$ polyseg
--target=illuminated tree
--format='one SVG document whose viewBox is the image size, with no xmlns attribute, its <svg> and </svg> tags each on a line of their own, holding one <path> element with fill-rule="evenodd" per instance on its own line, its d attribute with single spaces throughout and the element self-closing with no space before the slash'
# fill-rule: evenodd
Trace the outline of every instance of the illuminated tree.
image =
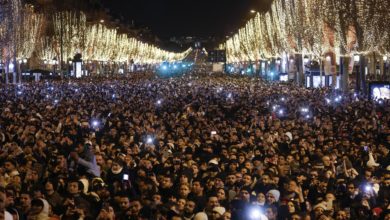
<svg viewBox="0 0 390 220">
<path fill-rule="evenodd" d="M 59 57 L 55 57 L 60 59 L 60 69 L 62 70 L 62 65 L 65 60 L 63 59 L 71 59 L 75 54 L 80 52 L 84 50 L 85 43 L 86 37 L 85 38 L 86 28 L 86 17 L 84 13 L 80 12 L 81 13 L 75 12 L 66 11 L 56 13 L 53 17 L 54 31 L 55 49 Z M 61 70 L 61 76 L 62 72 Z"/>
</svg>

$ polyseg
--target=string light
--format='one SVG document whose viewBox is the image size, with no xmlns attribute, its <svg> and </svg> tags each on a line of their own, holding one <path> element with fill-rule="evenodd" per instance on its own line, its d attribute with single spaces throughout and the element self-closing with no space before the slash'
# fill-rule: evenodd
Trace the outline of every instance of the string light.
<svg viewBox="0 0 390 220">
<path fill-rule="evenodd" d="M 274 0 L 269 12 L 261 14 L 257 13 L 255 17 L 249 20 L 244 27 L 240 28 L 238 32 L 218 47 L 226 49 L 228 63 L 247 62 L 251 60 L 258 60 L 262 58 L 281 57 L 283 53 L 293 54 L 298 53 L 311 54 L 315 57 L 323 57 L 325 52 L 329 51 L 334 52 L 338 56 L 349 55 L 355 53 L 362 53 L 366 54 L 374 52 L 381 54 L 389 54 L 390 48 L 390 34 L 388 22 L 390 18 L 390 2 L 387 0 L 359 0 L 349 1 L 327 0 Z"/>
</svg>

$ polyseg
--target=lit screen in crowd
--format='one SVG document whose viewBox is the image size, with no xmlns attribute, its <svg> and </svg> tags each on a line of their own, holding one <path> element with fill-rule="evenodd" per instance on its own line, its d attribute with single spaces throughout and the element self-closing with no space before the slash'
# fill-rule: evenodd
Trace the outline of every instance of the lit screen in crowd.
<svg viewBox="0 0 390 220">
<path fill-rule="evenodd" d="M 386 82 L 387 83 L 374 83 L 370 84 L 370 94 L 372 99 L 390 99 L 390 83 Z"/>
<path fill-rule="evenodd" d="M 288 80 L 288 75 L 280 75 L 280 81 L 287 82 Z"/>
</svg>

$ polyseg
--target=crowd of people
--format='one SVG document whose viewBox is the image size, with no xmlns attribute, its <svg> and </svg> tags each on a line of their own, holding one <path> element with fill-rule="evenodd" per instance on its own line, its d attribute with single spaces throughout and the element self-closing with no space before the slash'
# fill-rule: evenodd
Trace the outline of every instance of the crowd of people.
<svg viewBox="0 0 390 220">
<path fill-rule="evenodd" d="M 43 82 L 18 85 L 0 85 L 0 211 L 0 219 L 24 219 L 35 220 L 58 219 L 95 219 L 104 220 L 125 219 L 190 220 L 267 219 L 271 220 L 390 219 L 390 159 L 389 100 L 370 100 L 362 94 L 352 93 L 346 94 L 326 88 L 310 89 L 297 87 L 292 84 L 267 82 L 255 77 L 192 74 L 171 78 L 160 78 L 150 74 L 134 75 L 123 78 L 85 78 L 81 80 Z"/>
</svg>

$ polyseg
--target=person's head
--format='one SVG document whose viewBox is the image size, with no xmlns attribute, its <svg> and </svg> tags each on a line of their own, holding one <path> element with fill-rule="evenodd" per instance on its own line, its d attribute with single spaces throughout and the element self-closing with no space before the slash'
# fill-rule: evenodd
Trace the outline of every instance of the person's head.
<svg viewBox="0 0 390 220">
<path fill-rule="evenodd" d="M 194 214 L 194 212 L 196 208 L 196 203 L 194 201 L 190 200 L 188 200 L 185 205 L 184 210 L 184 215 L 187 216 L 192 216 L 190 215 Z"/>
<path fill-rule="evenodd" d="M 326 211 L 326 206 L 325 208 L 324 204 L 320 203 L 320 204 L 315 205 L 313 209 L 314 211 L 314 215 L 316 218 L 316 219 L 323 214 L 324 214 L 325 209 Z"/>
<path fill-rule="evenodd" d="M 171 188 L 173 186 L 172 177 L 167 175 L 168 176 L 163 176 L 163 177 L 161 181 L 161 187 L 165 189 Z"/>
<path fill-rule="evenodd" d="M 46 184 L 44 185 L 46 193 L 50 194 L 51 193 L 55 191 L 56 189 L 56 187 L 54 181 L 50 180 L 48 180 L 44 183 Z"/>
<path fill-rule="evenodd" d="M 16 165 L 14 161 L 10 160 L 6 160 L 4 163 L 4 165 L 6 172 L 10 173 L 11 172 L 15 170 L 16 170 Z"/>
<path fill-rule="evenodd" d="M 187 197 L 191 191 L 190 190 L 190 186 L 187 184 L 181 184 L 179 190 L 179 196 L 182 198 L 187 198 Z"/>
<path fill-rule="evenodd" d="M 244 185 L 249 186 L 253 183 L 252 178 L 253 177 L 249 174 L 245 174 L 244 173 L 243 178 Z"/>
<path fill-rule="evenodd" d="M 103 156 L 101 155 L 103 154 L 97 153 L 99 154 L 95 154 L 96 163 L 100 166 L 104 166 L 105 164 L 105 160 Z"/>
<path fill-rule="evenodd" d="M 80 144 L 77 144 L 74 151 L 78 153 L 78 154 L 82 154 L 83 153 L 85 149 L 83 144 L 82 143 L 78 143 Z"/>
<path fill-rule="evenodd" d="M 347 212 L 344 210 L 339 210 L 336 215 L 336 218 L 334 219 L 339 220 L 346 220 L 348 219 Z"/>
<path fill-rule="evenodd" d="M 323 156 L 322 159 L 322 161 L 325 167 L 329 167 L 331 165 L 331 161 L 330 157 L 326 155 L 327 156 Z"/>
<path fill-rule="evenodd" d="M 123 167 L 124 165 L 122 160 L 121 159 L 117 159 L 113 161 L 111 167 L 111 171 L 115 174 L 120 174 L 118 173 L 122 172 Z"/>
<path fill-rule="evenodd" d="M 182 199 L 179 199 L 177 200 L 176 204 L 177 212 L 178 210 L 181 214 L 182 213 L 184 209 L 186 204 L 186 200 L 181 198 Z"/>
<path fill-rule="evenodd" d="M 298 186 L 297 182 L 294 180 L 290 180 L 288 184 L 288 191 L 290 192 L 294 192 L 295 190 Z"/>
<path fill-rule="evenodd" d="M 354 183 L 352 182 L 348 182 L 347 185 L 347 190 L 350 195 L 353 195 L 357 189 Z"/>
<path fill-rule="evenodd" d="M 43 211 L 44 207 L 44 203 L 42 199 L 33 199 L 31 202 L 31 207 L 28 214 L 30 216 L 34 216 L 38 215 Z"/>
<path fill-rule="evenodd" d="M 130 200 L 128 196 L 126 195 L 121 195 L 119 199 L 119 206 L 122 211 L 125 211 L 129 209 L 130 207 Z"/>
<path fill-rule="evenodd" d="M 266 200 L 268 204 L 273 204 L 278 202 L 279 201 L 280 193 L 278 190 L 273 189 L 273 190 L 268 191 L 266 195 Z"/>
<path fill-rule="evenodd" d="M 264 173 L 261 177 L 261 182 L 265 185 L 267 185 L 271 183 L 271 180 L 269 175 L 265 173 L 265 175 Z"/>
<path fill-rule="evenodd" d="M 250 192 L 251 192 L 249 188 L 250 187 L 243 187 L 240 191 L 240 197 L 243 201 L 248 202 L 250 201 Z"/>
<path fill-rule="evenodd" d="M 217 189 L 217 196 L 219 201 L 225 200 L 226 198 L 226 193 L 224 188 L 221 188 Z"/>
<path fill-rule="evenodd" d="M 297 212 L 297 205 L 292 201 L 288 201 L 287 205 L 288 211 L 290 214 Z"/>
<path fill-rule="evenodd" d="M 207 202 L 207 207 L 210 211 L 211 210 L 215 207 L 219 206 L 219 201 L 217 196 L 213 195 L 211 196 L 209 196 Z"/>
<path fill-rule="evenodd" d="M 256 201 L 261 204 L 265 204 L 266 200 L 266 198 L 264 194 L 265 193 L 259 192 L 256 197 Z"/>
<path fill-rule="evenodd" d="M 297 213 L 293 213 L 291 216 L 291 220 L 300 220 L 303 218 Z"/>
<path fill-rule="evenodd" d="M 196 195 L 202 194 L 204 189 L 204 187 L 201 182 L 200 180 L 195 180 L 194 182 L 193 180 L 192 188 L 192 192 Z"/>
<path fill-rule="evenodd" d="M 27 192 L 21 192 L 19 199 L 20 203 L 20 205 L 24 208 L 29 208 L 31 206 L 31 202 L 32 198 L 31 194 Z"/>
<path fill-rule="evenodd" d="M 156 193 L 156 194 L 153 195 L 152 198 L 154 204 L 157 205 L 162 204 L 162 199 L 161 195 Z"/>
<path fill-rule="evenodd" d="M 212 216 L 211 216 L 212 218 L 210 219 L 217 220 L 221 219 L 226 210 L 224 207 L 218 206 L 219 207 L 214 207 L 212 211 Z"/>
<path fill-rule="evenodd" d="M 142 205 L 141 200 L 137 199 L 133 199 L 130 203 L 130 209 L 131 213 L 133 216 L 137 216 L 140 212 L 143 206 Z"/>
<path fill-rule="evenodd" d="M 83 185 L 80 181 L 73 179 L 74 180 L 69 180 L 67 187 L 67 190 L 70 195 L 74 196 L 80 193 L 81 193 L 82 189 L 83 189 Z"/>
<path fill-rule="evenodd" d="M 225 211 L 224 215 L 223 213 L 223 218 L 221 219 L 226 220 L 231 220 L 231 212 L 229 211 Z"/>
<path fill-rule="evenodd" d="M 227 178 L 227 184 L 230 185 L 234 185 L 236 183 L 237 179 L 235 175 L 235 174 L 232 173 L 228 175 Z"/>
<path fill-rule="evenodd" d="M 273 206 L 268 206 L 266 209 L 265 215 L 267 216 L 268 220 L 276 220 L 277 218 L 277 207 L 272 205 Z"/>
</svg>

